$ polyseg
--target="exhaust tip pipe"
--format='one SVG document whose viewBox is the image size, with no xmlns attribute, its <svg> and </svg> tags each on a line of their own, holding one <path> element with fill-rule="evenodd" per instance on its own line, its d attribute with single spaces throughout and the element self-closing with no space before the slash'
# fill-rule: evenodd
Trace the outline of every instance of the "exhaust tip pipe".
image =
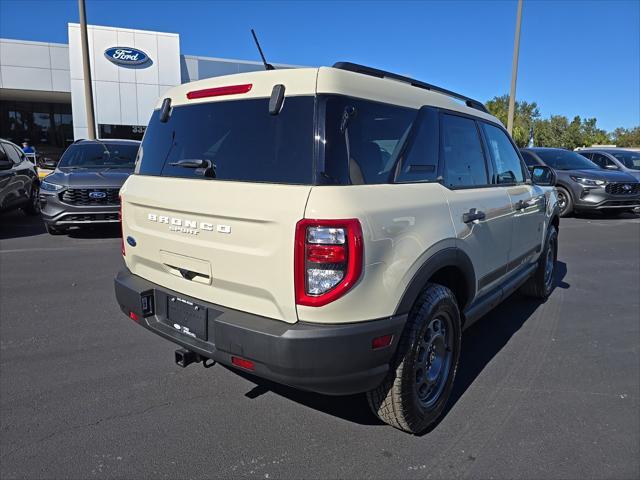
<svg viewBox="0 0 640 480">
<path fill-rule="evenodd" d="M 179 349 L 175 351 L 175 362 L 179 367 L 185 368 L 189 365 L 193 363 L 198 363 L 202 361 L 201 357 L 196 353 L 192 351 L 185 349 Z"/>
</svg>

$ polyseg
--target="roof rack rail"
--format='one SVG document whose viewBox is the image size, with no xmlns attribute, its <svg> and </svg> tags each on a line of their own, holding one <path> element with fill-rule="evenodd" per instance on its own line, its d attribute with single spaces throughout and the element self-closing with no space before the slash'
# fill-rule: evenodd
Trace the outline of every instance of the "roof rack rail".
<svg viewBox="0 0 640 480">
<path fill-rule="evenodd" d="M 376 77 L 393 79 L 420 88 L 436 92 L 464 101 L 466 106 L 479 110 L 485 113 L 490 113 L 482 102 L 481 102 L 449 90 L 430 84 L 407 77 L 393 73 L 349 62 L 338 62 L 333 65 L 333 68 L 344 70 Z"/>
</svg>

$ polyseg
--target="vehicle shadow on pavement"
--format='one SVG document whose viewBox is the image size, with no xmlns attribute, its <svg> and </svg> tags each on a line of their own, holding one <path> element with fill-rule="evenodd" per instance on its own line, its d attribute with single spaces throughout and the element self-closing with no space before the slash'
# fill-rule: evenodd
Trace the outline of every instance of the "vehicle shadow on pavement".
<svg viewBox="0 0 640 480">
<path fill-rule="evenodd" d="M 6 240 L 14 238 L 30 237 L 47 233 L 42 219 L 38 216 L 29 216 L 19 211 L 12 211 L 0 214 L 0 240 Z"/>
<path fill-rule="evenodd" d="M 585 212 L 573 213 L 572 217 L 577 219 L 594 220 L 614 220 L 635 219 L 640 218 L 640 212 L 636 213 L 632 212 L 614 213 L 608 215 L 601 212 L 597 212 L 583 211 Z"/>
<path fill-rule="evenodd" d="M 68 236 L 72 238 L 84 239 L 105 238 L 117 238 L 121 236 L 121 232 L 119 224 L 110 224 L 106 225 L 97 225 L 73 229 L 69 231 Z"/>
<path fill-rule="evenodd" d="M 440 419 L 426 434 L 436 428 L 439 422 L 444 418 L 487 365 L 509 341 L 514 334 L 519 330 L 541 304 L 540 301 L 528 298 L 516 293 L 464 332 L 463 336 L 461 356 L 454 386 L 448 405 Z M 363 425 L 382 425 L 383 423 L 370 411 L 364 394 L 336 397 L 302 391 L 275 383 L 235 369 L 232 371 L 257 385 L 245 394 L 246 398 L 255 399 L 267 392 L 271 392 L 308 407 L 351 422 Z M 567 263 L 558 261 L 556 272 L 556 288 L 567 289 L 571 286 L 563 281 L 567 273 Z"/>
<path fill-rule="evenodd" d="M 444 418 L 488 364 L 507 344 L 511 338 L 515 335 L 543 302 L 525 296 L 520 293 L 516 293 L 463 332 L 461 356 L 454 386 L 448 405 L 440 419 Z M 567 273 L 567 266 L 565 262 L 558 261 L 555 274 L 555 289 L 569 289 L 570 285 L 564 281 Z M 436 423 L 431 430 L 437 427 Z"/>
</svg>

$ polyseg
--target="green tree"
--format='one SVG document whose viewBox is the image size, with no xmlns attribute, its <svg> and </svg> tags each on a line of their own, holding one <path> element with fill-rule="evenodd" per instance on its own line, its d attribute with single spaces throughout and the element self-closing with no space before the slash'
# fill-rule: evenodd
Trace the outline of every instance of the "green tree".
<svg viewBox="0 0 640 480">
<path fill-rule="evenodd" d="M 564 137 L 569 125 L 567 117 L 559 115 L 552 115 L 549 119 L 537 120 L 534 124 L 534 145 L 542 147 L 564 147 Z"/>
<path fill-rule="evenodd" d="M 583 137 L 583 141 L 585 146 L 589 146 L 597 144 L 608 144 L 611 140 L 608 133 L 601 129 L 597 128 L 596 124 L 597 122 L 596 118 L 592 118 L 588 119 L 585 119 L 582 124 Z"/>
<path fill-rule="evenodd" d="M 515 106 L 514 125 L 512 136 L 518 147 L 525 147 L 529 140 L 530 130 L 536 120 L 540 115 L 536 102 L 529 103 L 525 101 L 517 101 Z M 497 96 L 485 103 L 490 113 L 496 117 L 506 126 L 507 124 L 509 95 Z"/>
<path fill-rule="evenodd" d="M 622 147 L 640 147 L 640 126 L 637 126 L 631 129 L 619 128 L 615 129 L 611 136 L 613 141 L 617 146 Z"/>
</svg>

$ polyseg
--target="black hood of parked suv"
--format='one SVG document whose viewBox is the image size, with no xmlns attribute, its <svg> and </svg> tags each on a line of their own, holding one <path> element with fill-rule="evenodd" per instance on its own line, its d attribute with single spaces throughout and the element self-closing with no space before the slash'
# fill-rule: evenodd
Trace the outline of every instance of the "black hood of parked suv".
<svg viewBox="0 0 640 480">
<path fill-rule="evenodd" d="M 118 188 L 122 186 L 128 177 L 134 171 L 130 169 L 96 168 L 79 169 L 67 168 L 62 167 L 55 170 L 55 172 L 45 178 L 44 181 L 67 187 L 74 187 L 78 188 L 85 187 L 109 187 Z"/>
</svg>

